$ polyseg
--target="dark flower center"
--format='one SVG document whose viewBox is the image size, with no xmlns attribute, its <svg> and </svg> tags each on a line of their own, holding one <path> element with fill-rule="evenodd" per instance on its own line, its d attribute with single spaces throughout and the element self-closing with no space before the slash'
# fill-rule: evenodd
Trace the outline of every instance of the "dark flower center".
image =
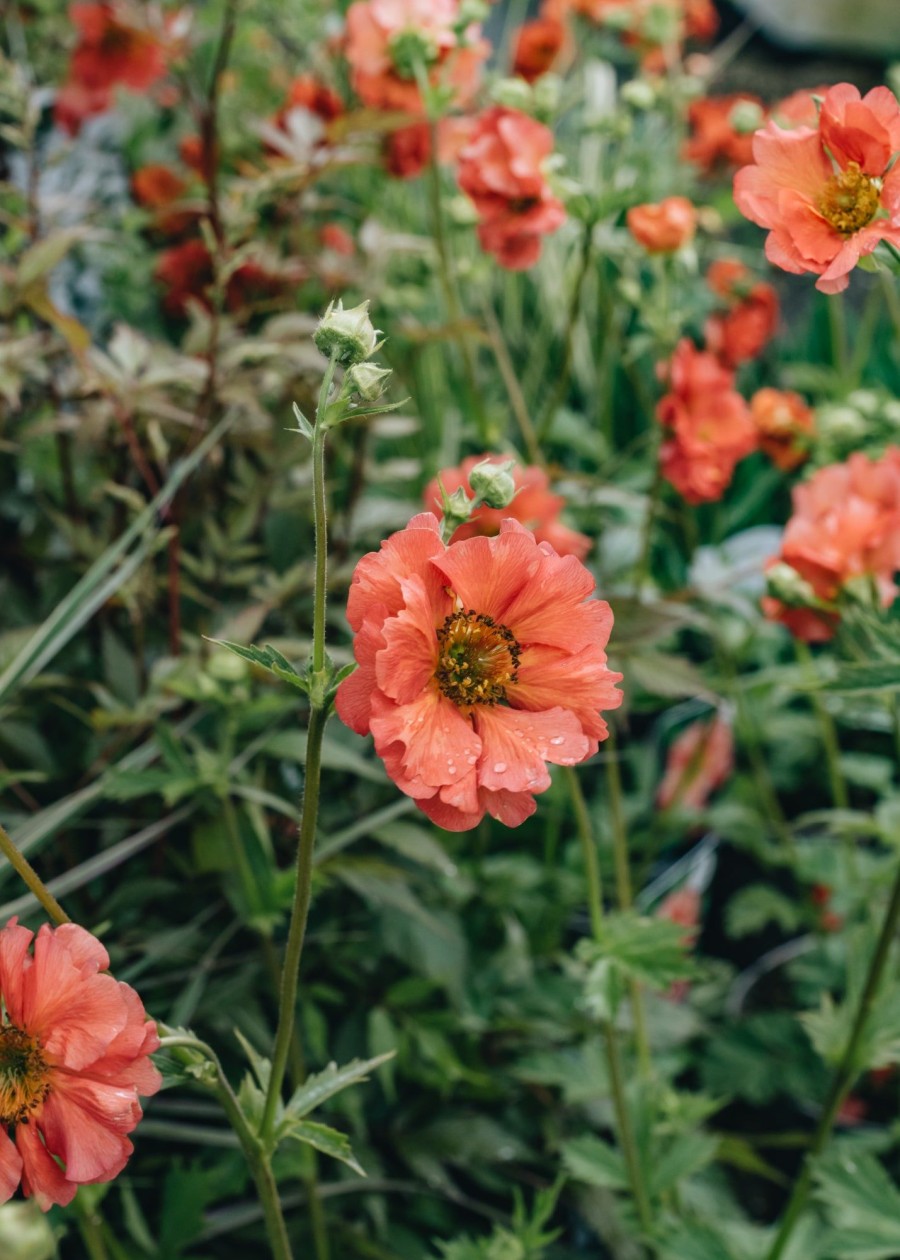
<svg viewBox="0 0 900 1260">
<path fill-rule="evenodd" d="M 1 1024 L 0 1029 L 0 1126 L 26 1122 L 47 1096 L 50 1087 L 48 1079 L 49 1071 L 36 1039 L 12 1024 Z"/>
<path fill-rule="evenodd" d="M 858 164 L 851 161 L 846 170 L 838 172 L 829 179 L 819 201 L 819 212 L 842 235 L 851 235 L 867 225 L 876 215 L 880 202 L 880 186 L 874 179 L 862 172 Z"/>
<path fill-rule="evenodd" d="M 507 685 L 516 682 L 521 649 L 511 631 L 488 616 L 469 610 L 449 614 L 438 632 L 438 658 L 435 676 L 442 693 L 457 705 L 495 704 L 505 698 Z"/>
</svg>

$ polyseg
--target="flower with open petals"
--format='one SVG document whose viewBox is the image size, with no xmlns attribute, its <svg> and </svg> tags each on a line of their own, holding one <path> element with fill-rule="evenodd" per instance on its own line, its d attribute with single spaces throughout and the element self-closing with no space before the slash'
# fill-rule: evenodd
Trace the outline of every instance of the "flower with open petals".
<svg viewBox="0 0 900 1260">
<path fill-rule="evenodd" d="M 663 476 L 692 504 L 720 500 L 731 481 L 736 464 L 757 446 L 757 435 L 747 404 L 734 387 L 734 375 L 711 353 L 697 350 L 689 339 L 681 339 L 667 368 L 670 390 L 659 402 L 656 412 L 660 422 L 671 430 L 671 437 L 662 445 L 661 458 Z"/>
<path fill-rule="evenodd" d="M 541 249 L 541 237 L 558 229 L 566 219 L 565 208 L 549 187 L 543 167 L 555 147 L 553 135 L 549 128 L 517 110 L 496 105 L 478 118 L 469 141 L 459 154 L 458 180 L 460 187 L 472 199 L 479 216 L 478 236 L 484 250 L 494 254 L 501 266 L 515 270 L 528 268 L 538 260 Z"/>
<path fill-rule="evenodd" d="M 0 1023 L 0 1203 L 10 1199 L 18 1185 L 46 1211 L 54 1204 L 69 1204 L 79 1185 L 109 1181 L 121 1172 L 134 1148 L 127 1137 L 143 1115 L 137 1095 L 153 1095 L 162 1081 L 149 1056 L 160 1045 L 157 1033 L 134 990 L 106 974 L 110 959 L 101 944 L 85 930 L 70 923 L 54 929 L 44 924 L 36 936 L 12 918 L 0 932 L 0 989 L 5 1015 Z"/>
<path fill-rule="evenodd" d="M 855 579 L 867 581 L 884 607 L 891 605 L 898 592 L 894 579 L 900 568 L 900 447 L 892 446 L 876 461 L 857 451 L 847 461 L 818 469 L 808 481 L 793 488 L 793 513 L 784 533 L 780 557 L 771 563 L 779 572 L 784 565 L 798 576 L 798 590 L 809 593 L 810 600 L 832 605 L 839 597 L 844 586 Z M 831 639 L 838 621 L 838 613 L 827 608 L 804 607 L 802 597 L 794 601 L 769 597 L 762 601 L 766 615 L 787 625 L 796 637 L 811 642 Z"/>
<path fill-rule="evenodd" d="M 559 518 L 566 500 L 550 492 L 547 472 L 536 466 L 515 466 L 512 472 L 516 495 L 503 509 L 481 506 L 471 514 L 469 520 L 457 528 L 450 541 L 455 542 L 478 535 L 492 536 L 498 534 L 504 518 L 514 518 L 534 533 L 536 541 L 549 543 L 559 555 L 574 555 L 580 560 L 586 556 L 591 546 L 590 538 L 568 527 Z M 501 455 L 470 456 L 457 468 L 442 470 L 439 475 L 440 482 L 449 496 L 462 487 L 471 495 L 469 476 L 473 468 L 485 459 L 500 465 L 505 459 Z M 440 514 L 442 501 L 437 477 L 426 486 L 424 501 L 426 508 Z"/>
<path fill-rule="evenodd" d="M 747 267 L 732 258 L 715 261 L 710 267 L 707 276 L 707 284 L 726 304 L 726 308 L 710 315 L 704 326 L 706 345 L 726 366 L 733 368 L 758 356 L 775 334 L 780 316 L 780 306 L 776 292 L 770 284 L 755 279 Z"/>
<path fill-rule="evenodd" d="M 390 778 L 437 824 L 449 830 L 470 830 L 487 813 L 510 827 L 519 825 L 536 810 L 534 796 L 551 785 L 547 764 L 573 765 L 592 755 L 608 731 L 600 712 L 618 707 L 622 696 L 615 686 L 621 676 L 607 669 L 605 649 L 613 619 L 609 605 L 591 597 L 595 580 L 575 556 L 562 557 L 517 522 L 505 519 L 497 537 L 476 537 L 444 545 L 436 516 L 423 513 L 358 563 L 347 608 L 358 669 L 339 686 L 336 705 L 340 718 L 359 734 L 371 733 Z"/>
<path fill-rule="evenodd" d="M 626 224 L 632 236 L 648 253 L 673 253 L 693 239 L 697 223 L 697 211 L 687 198 L 680 196 L 671 196 L 658 203 L 647 203 L 631 207 L 626 213 Z"/>
<path fill-rule="evenodd" d="M 854 86 L 840 83 L 826 92 L 816 128 L 802 126 L 785 131 L 772 121 L 753 138 L 753 162 L 735 175 L 734 196 L 739 210 L 753 222 L 769 230 L 765 248 L 768 261 L 794 274 L 817 274 L 816 288 L 825 293 L 837 293 L 848 287 L 849 274 L 862 256 L 872 253 L 883 239 L 900 248 L 900 168 L 894 160 L 900 145 L 900 104 L 887 87 L 877 87 L 862 97 Z"/>
</svg>

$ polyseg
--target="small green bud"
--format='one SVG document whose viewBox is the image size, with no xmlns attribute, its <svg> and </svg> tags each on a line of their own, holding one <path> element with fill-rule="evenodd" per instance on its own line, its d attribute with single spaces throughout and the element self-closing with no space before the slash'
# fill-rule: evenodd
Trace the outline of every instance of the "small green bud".
<svg viewBox="0 0 900 1260">
<path fill-rule="evenodd" d="M 841 443 L 858 441 L 866 435 L 867 429 L 866 419 L 854 406 L 834 404 L 820 407 L 816 411 L 817 429 L 822 437 Z"/>
<path fill-rule="evenodd" d="M 433 64 L 438 59 L 438 49 L 436 43 L 426 33 L 414 28 L 404 28 L 389 39 L 389 54 L 395 71 L 399 77 L 410 80 L 415 80 L 419 71 Z"/>
<path fill-rule="evenodd" d="M 553 116 L 559 108 L 563 87 L 563 81 L 560 76 L 550 73 L 542 74 L 532 87 L 532 91 L 535 111 L 540 117 L 545 119 Z"/>
<path fill-rule="evenodd" d="M 766 580 L 769 593 L 789 607 L 815 607 L 821 603 L 817 596 L 813 587 L 790 564 L 780 561 L 766 571 Z"/>
<path fill-rule="evenodd" d="M 468 495 L 462 486 L 449 495 L 445 494 L 442 487 L 443 509 L 443 515 L 447 521 L 452 521 L 458 524 L 468 520 L 474 501 Z"/>
<path fill-rule="evenodd" d="M 501 465 L 485 460 L 474 466 L 469 475 L 469 483 L 473 492 L 482 503 L 491 508 L 500 509 L 507 507 L 515 496 L 516 486 L 510 471 L 515 465 L 515 460 L 508 460 Z"/>
<path fill-rule="evenodd" d="M 857 389 L 848 394 L 846 398 L 847 405 L 854 408 L 866 417 L 874 417 L 881 408 L 882 400 L 876 391 L 869 389 Z"/>
<path fill-rule="evenodd" d="M 753 101 L 740 101 L 731 110 L 729 116 L 729 123 L 736 132 L 741 135 L 751 134 L 763 126 L 765 120 L 762 108 Z"/>
<path fill-rule="evenodd" d="M 345 310 L 339 300 L 330 303 L 315 331 L 313 339 L 320 352 L 329 358 L 335 354 L 338 362 L 344 364 L 356 364 L 368 359 L 377 346 L 377 334 L 368 315 L 369 300 L 356 307 Z"/>
<path fill-rule="evenodd" d="M 372 403 L 381 398 L 386 386 L 386 378 L 391 375 L 391 369 L 382 368 L 371 362 L 362 362 L 356 364 L 349 369 L 346 379 L 350 390 L 366 402 Z"/>
<path fill-rule="evenodd" d="M 646 80 L 638 78 L 624 82 L 620 90 L 620 96 L 622 101 L 633 109 L 643 111 L 652 109 L 657 101 L 657 93 L 652 84 Z"/>
<path fill-rule="evenodd" d="M 530 113 L 534 106 L 534 98 L 531 86 L 523 78 L 514 77 L 499 79 L 491 88 L 491 98 L 496 104 L 525 113 Z"/>
</svg>

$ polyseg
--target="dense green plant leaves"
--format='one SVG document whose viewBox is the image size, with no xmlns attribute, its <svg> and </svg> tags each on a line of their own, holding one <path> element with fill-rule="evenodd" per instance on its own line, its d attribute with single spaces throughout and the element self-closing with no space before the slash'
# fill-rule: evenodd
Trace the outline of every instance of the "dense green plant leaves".
<svg viewBox="0 0 900 1260">
<path fill-rule="evenodd" d="M 836 1260 L 894 1260 L 900 1252 L 900 1192 L 879 1161 L 872 1156 L 863 1154 L 847 1154 L 837 1151 L 818 1162 L 815 1171 L 816 1191 L 835 1230 L 828 1240 L 828 1255 Z"/>
</svg>

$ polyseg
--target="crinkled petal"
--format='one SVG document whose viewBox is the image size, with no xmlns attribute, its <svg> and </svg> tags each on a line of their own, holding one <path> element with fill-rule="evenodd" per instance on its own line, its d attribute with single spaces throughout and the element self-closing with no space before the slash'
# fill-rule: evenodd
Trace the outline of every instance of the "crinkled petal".
<svg viewBox="0 0 900 1260">
<path fill-rule="evenodd" d="M 606 737 L 607 727 L 599 712 L 618 708 L 622 701 L 622 693 L 616 686 L 623 676 L 608 669 L 604 652 L 593 644 L 577 654 L 541 645 L 532 645 L 522 650 L 516 682 L 508 687 L 508 697 L 513 707 L 536 711 L 544 711 L 559 706 L 570 709 L 577 717 L 585 734 L 598 738 Z"/>
<path fill-rule="evenodd" d="M 479 785 L 491 791 L 544 792 L 551 782 L 545 762 L 563 765 L 574 765 L 590 754 L 591 743 L 574 714 L 569 710 L 561 707 L 542 712 L 534 712 L 482 705 L 475 713 L 475 726 L 482 740 L 482 753 L 478 768 Z"/>
<path fill-rule="evenodd" d="M 122 1170 L 134 1148 L 125 1135 L 134 1128 L 142 1114 L 134 1089 L 63 1072 L 54 1072 L 52 1078 L 51 1089 L 38 1121 L 49 1151 L 64 1160 L 66 1180 L 81 1184 L 110 1180 Z"/>
<path fill-rule="evenodd" d="M 30 930 L 18 924 L 17 918 L 12 918 L 0 932 L 0 990 L 10 1021 L 21 1026 L 24 983 L 24 976 L 32 964 L 28 951 L 34 935 Z"/>
<path fill-rule="evenodd" d="M 452 784 L 467 770 L 469 757 L 477 758 L 481 749 L 480 742 L 469 720 L 434 686 L 427 689 L 412 703 L 399 705 L 377 692 L 373 698 L 373 713 L 371 728 L 377 753 L 383 757 L 390 746 L 400 743 L 404 749 L 399 759 L 404 780 L 396 780 L 403 791 L 415 796 L 433 795 L 438 788 Z"/>
<path fill-rule="evenodd" d="M 531 582 L 541 562 L 536 542 L 530 532 L 518 525 L 516 530 L 506 530 L 494 538 L 474 537 L 457 544 L 431 561 L 458 597 L 464 607 L 490 616 L 506 625 L 506 612 L 516 595 Z"/>
<path fill-rule="evenodd" d="M 0 1203 L 5 1203 L 12 1197 L 20 1182 L 22 1175 L 22 1159 L 16 1147 L 9 1137 L 4 1127 L 0 1125 Z"/>
<path fill-rule="evenodd" d="M 436 630 L 450 610 L 450 598 L 444 593 L 437 603 L 426 589 L 421 577 L 414 575 L 401 581 L 405 606 L 396 616 L 386 621 L 383 628 L 384 647 L 377 653 L 375 675 L 377 685 L 382 692 L 402 704 L 414 702 L 434 675 L 437 657 L 437 643 Z"/>
<path fill-rule="evenodd" d="M 22 1189 L 26 1197 L 33 1197 L 45 1213 L 54 1205 L 67 1206 L 74 1198 L 77 1188 L 75 1183 L 67 1179 L 63 1171 L 45 1147 L 35 1124 L 19 1125 L 16 1130 L 16 1146 L 22 1161 Z"/>
</svg>

